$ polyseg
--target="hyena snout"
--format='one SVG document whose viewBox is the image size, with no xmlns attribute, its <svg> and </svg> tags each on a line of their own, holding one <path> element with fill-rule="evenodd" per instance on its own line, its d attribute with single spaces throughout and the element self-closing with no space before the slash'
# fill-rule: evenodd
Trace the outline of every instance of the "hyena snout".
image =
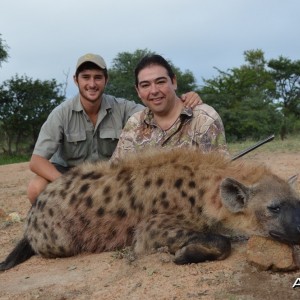
<svg viewBox="0 0 300 300">
<path fill-rule="evenodd" d="M 279 224 L 278 228 L 269 230 L 269 233 L 271 237 L 282 242 L 289 244 L 300 244 L 300 202 L 292 205 L 290 204 L 286 204 L 280 205 L 274 209 L 273 213 L 278 215 L 277 218 Z"/>
</svg>

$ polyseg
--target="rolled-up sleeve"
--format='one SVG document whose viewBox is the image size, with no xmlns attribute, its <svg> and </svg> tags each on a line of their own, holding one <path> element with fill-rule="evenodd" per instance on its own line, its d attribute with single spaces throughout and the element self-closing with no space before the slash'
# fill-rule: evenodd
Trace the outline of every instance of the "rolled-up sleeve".
<svg viewBox="0 0 300 300">
<path fill-rule="evenodd" d="M 49 160 L 57 150 L 61 142 L 63 131 L 63 122 L 59 110 L 54 109 L 50 114 L 45 122 L 41 128 L 33 153 L 34 154 L 41 156 Z"/>
</svg>

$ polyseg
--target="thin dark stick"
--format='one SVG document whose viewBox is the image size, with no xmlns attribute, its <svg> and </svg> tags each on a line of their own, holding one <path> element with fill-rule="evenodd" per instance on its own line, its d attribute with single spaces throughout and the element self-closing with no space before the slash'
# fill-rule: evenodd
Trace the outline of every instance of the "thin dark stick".
<svg viewBox="0 0 300 300">
<path fill-rule="evenodd" d="M 255 149 L 268 142 L 274 139 L 275 135 L 273 134 L 268 137 L 261 141 L 260 141 L 254 145 L 242 151 L 234 156 L 233 156 L 231 160 L 233 161 L 241 157 Z"/>
</svg>

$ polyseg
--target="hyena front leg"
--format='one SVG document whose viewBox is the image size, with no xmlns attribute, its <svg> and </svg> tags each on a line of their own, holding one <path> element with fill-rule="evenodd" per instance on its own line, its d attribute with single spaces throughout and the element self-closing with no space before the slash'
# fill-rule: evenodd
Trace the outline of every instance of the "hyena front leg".
<svg viewBox="0 0 300 300">
<path fill-rule="evenodd" d="M 162 247 L 167 247 L 169 252 L 175 254 L 174 263 L 179 264 L 196 263 L 211 260 L 218 260 L 225 259 L 230 254 L 231 248 L 231 244 L 229 239 L 221 235 L 213 234 L 206 232 L 197 231 L 190 221 L 181 219 L 176 215 L 158 214 L 150 217 L 139 224 L 135 233 L 133 249 L 136 254 L 146 253 Z"/>
<path fill-rule="evenodd" d="M 187 230 L 186 233 L 186 241 L 182 248 L 178 249 L 175 253 L 174 263 L 178 264 L 197 263 L 206 261 L 219 260 L 225 259 L 229 255 L 231 251 L 231 244 L 230 239 L 226 237 L 221 235 L 208 233 L 203 233 L 195 231 Z"/>
</svg>

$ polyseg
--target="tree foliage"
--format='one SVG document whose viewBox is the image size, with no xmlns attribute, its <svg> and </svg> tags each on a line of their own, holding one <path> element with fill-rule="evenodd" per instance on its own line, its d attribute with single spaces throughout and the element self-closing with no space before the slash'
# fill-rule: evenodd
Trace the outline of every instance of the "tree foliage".
<svg viewBox="0 0 300 300">
<path fill-rule="evenodd" d="M 134 53 L 126 52 L 122 52 L 117 54 L 116 58 L 112 61 L 112 66 L 109 71 L 109 82 L 106 88 L 106 92 L 115 96 L 123 98 L 137 102 L 139 101 L 134 85 L 134 71 L 135 67 L 141 58 L 146 55 L 155 53 L 146 49 L 142 50 L 138 49 Z"/>
<path fill-rule="evenodd" d="M 258 139 L 264 137 L 269 134 L 279 132 L 283 122 L 283 115 L 278 104 L 274 100 L 274 95 L 276 92 L 276 82 L 267 67 L 267 63 L 262 50 L 250 50 L 244 52 L 245 64 L 238 68 L 231 69 L 226 72 L 218 70 L 219 74 L 216 78 L 205 80 L 205 85 L 200 91 L 205 102 L 210 104 L 217 109 L 223 120 L 227 136 L 229 140 L 237 140 L 249 138 Z"/>
<path fill-rule="evenodd" d="M 290 59 L 281 56 L 277 59 L 271 59 L 268 64 L 270 71 L 276 85 L 276 90 L 274 94 L 274 98 L 277 102 L 280 107 L 282 112 L 284 116 L 284 120 L 281 129 L 281 137 L 284 138 L 288 132 L 299 132 L 300 130 L 300 64 L 300 60 L 295 61 L 291 61 Z"/>
<path fill-rule="evenodd" d="M 8 57 L 9 57 L 8 52 L 8 47 L 4 40 L 2 38 L 0 33 L 0 68 L 2 64 L 2 63 L 7 61 Z"/>
<path fill-rule="evenodd" d="M 140 102 L 136 91 L 134 85 L 135 85 L 134 70 L 139 61 L 146 55 L 156 54 L 148 49 L 138 49 L 132 53 L 128 52 L 123 52 L 119 53 L 113 61 L 113 63 L 109 73 L 110 80 L 106 89 L 106 92 L 115 96 L 125 98 L 136 102 Z M 186 92 L 195 90 L 197 86 L 195 77 L 191 71 L 187 70 L 183 72 L 170 61 L 168 61 L 171 65 L 175 74 L 176 74 L 178 85 L 177 91 L 179 95 Z"/>
<path fill-rule="evenodd" d="M 6 145 L 5 151 L 9 154 L 13 154 L 13 151 L 19 152 L 19 146 L 21 141 L 28 138 L 31 140 L 31 145 L 34 145 L 41 127 L 50 112 L 60 103 L 64 100 L 64 96 L 62 96 L 61 91 L 62 86 L 58 84 L 55 80 L 46 81 L 34 80 L 25 76 L 20 77 L 17 75 L 11 79 L 4 82 L 0 87 L 0 125 L 1 131 L 5 137 Z"/>
</svg>

